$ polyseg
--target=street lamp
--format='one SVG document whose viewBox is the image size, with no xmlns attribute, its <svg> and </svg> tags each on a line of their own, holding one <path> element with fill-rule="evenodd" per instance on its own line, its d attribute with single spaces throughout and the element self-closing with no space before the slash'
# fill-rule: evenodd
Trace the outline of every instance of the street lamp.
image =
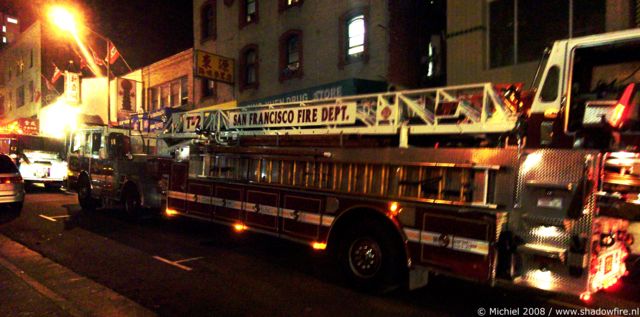
<svg viewBox="0 0 640 317">
<path fill-rule="evenodd" d="M 91 69 L 96 75 L 102 75 L 100 68 L 96 65 L 92 54 L 90 54 L 83 42 L 79 38 L 77 30 L 77 26 L 74 15 L 66 8 L 57 6 L 52 8 L 50 12 L 50 17 L 53 23 L 59 28 L 72 34 Z M 107 72 L 107 127 L 109 127 L 111 122 L 110 91 L 110 60 L 105 61 Z M 88 31 L 106 42 L 107 59 L 110 57 L 111 41 L 106 37 L 98 33 L 83 25 L 82 28 Z"/>
</svg>

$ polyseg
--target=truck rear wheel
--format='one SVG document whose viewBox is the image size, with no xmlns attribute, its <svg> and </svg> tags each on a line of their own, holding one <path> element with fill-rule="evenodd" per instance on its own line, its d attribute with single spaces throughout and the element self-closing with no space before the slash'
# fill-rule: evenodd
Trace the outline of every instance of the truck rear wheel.
<svg viewBox="0 0 640 317">
<path fill-rule="evenodd" d="M 338 247 L 337 260 L 342 272 L 351 284 L 361 290 L 376 293 L 382 293 L 390 291 L 400 286 L 402 274 L 405 270 L 400 250 L 394 245 L 394 240 L 391 233 L 383 227 L 377 224 L 369 224 L 362 226 L 356 226 L 344 233 Z"/>
<path fill-rule="evenodd" d="M 141 203 L 140 196 L 137 189 L 131 185 L 130 186 L 126 186 L 123 195 L 123 208 L 127 215 L 132 216 L 136 216 L 140 213 Z"/>
<path fill-rule="evenodd" d="M 96 207 L 96 202 L 91 196 L 91 188 L 89 182 L 87 178 L 81 178 L 77 185 L 78 200 L 81 207 L 83 211 L 87 212 L 94 211 Z"/>
</svg>

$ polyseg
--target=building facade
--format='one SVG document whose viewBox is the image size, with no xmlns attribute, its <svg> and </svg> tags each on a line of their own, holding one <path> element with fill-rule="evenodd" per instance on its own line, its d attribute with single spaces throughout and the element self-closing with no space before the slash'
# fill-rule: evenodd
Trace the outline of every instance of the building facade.
<svg viewBox="0 0 640 317">
<path fill-rule="evenodd" d="M 35 118 L 43 103 L 41 82 L 42 66 L 42 56 L 41 51 L 42 37 L 40 24 L 36 23 L 30 27 L 10 44 L 0 51 L 0 117 L 4 120 L 10 120 L 20 118 Z"/>
<path fill-rule="evenodd" d="M 523 82 L 527 87 L 533 80 L 537 66 L 545 48 L 552 44 L 554 40 L 620 30 L 637 27 L 636 0 L 591 0 L 587 1 L 569 0 L 564 1 L 552 0 L 447 0 L 447 34 L 446 39 L 447 85 L 455 85 L 489 81 L 499 83 Z"/>
<path fill-rule="evenodd" d="M 331 0 L 319 1 L 289 0 L 194 0 L 194 48 L 226 57 L 235 59 L 235 84 L 210 83 L 205 80 L 196 80 L 196 92 L 212 85 L 220 102 L 235 98 L 240 105 L 311 99 L 321 97 L 336 97 L 350 93 L 359 93 L 386 90 L 391 86 L 406 87 L 416 87 L 422 85 L 421 76 L 427 73 L 427 63 L 425 58 L 431 38 L 427 31 L 418 27 L 429 8 L 429 1 L 356 0 L 352 1 Z"/>
</svg>

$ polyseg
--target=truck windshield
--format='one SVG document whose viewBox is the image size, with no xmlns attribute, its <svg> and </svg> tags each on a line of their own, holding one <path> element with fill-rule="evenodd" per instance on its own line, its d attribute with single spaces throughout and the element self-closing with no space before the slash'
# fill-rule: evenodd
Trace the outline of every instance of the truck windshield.
<svg viewBox="0 0 640 317">
<path fill-rule="evenodd" d="M 574 132 L 582 128 L 584 122 L 597 120 L 597 118 L 587 118 L 592 112 L 584 110 L 590 105 L 598 105 L 602 107 L 609 105 L 615 106 L 626 86 L 632 82 L 640 82 L 640 57 L 637 53 L 640 49 L 640 40 L 628 40 L 605 45 L 590 47 L 579 47 L 575 49 L 571 88 L 571 94 L 568 130 Z M 633 124 L 633 129 L 638 130 L 638 126 Z M 630 116 L 638 115 L 637 112 Z"/>
</svg>

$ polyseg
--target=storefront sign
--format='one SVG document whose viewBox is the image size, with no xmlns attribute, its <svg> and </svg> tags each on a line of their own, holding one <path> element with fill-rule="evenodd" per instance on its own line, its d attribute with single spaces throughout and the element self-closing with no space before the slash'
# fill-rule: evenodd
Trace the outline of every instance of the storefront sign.
<svg viewBox="0 0 640 317">
<path fill-rule="evenodd" d="M 367 80 L 363 79 L 353 78 L 325 84 L 304 89 L 254 100 L 241 102 L 239 104 L 240 107 L 280 103 L 301 102 L 312 100 L 330 99 L 359 94 L 382 92 L 387 89 L 387 84 L 384 82 Z"/>
<path fill-rule="evenodd" d="M 123 78 L 117 78 L 117 87 L 118 91 L 117 100 L 118 109 L 117 113 L 117 117 L 119 121 L 126 120 L 131 114 L 137 110 L 137 82 L 129 79 Z"/>
<path fill-rule="evenodd" d="M 234 82 L 234 61 L 233 59 L 197 50 L 195 52 L 195 76 L 206 78 L 213 80 L 233 84 Z"/>
<path fill-rule="evenodd" d="M 276 127 L 299 126 L 307 126 L 333 124 L 347 124 L 354 123 L 356 118 L 356 102 L 350 102 L 348 103 L 342 103 L 328 104 L 291 108 L 269 109 L 250 111 L 244 111 L 238 110 L 229 112 L 229 117 L 228 128 L 261 128 Z"/>
</svg>

